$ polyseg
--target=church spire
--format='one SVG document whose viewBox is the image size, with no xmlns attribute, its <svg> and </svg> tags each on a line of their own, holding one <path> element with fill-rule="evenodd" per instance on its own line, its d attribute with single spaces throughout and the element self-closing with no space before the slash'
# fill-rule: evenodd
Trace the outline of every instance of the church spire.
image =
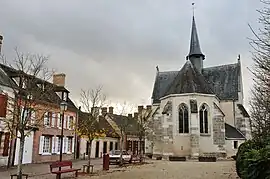
<svg viewBox="0 0 270 179">
<path fill-rule="evenodd" d="M 193 14 L 192 24 L 191 35 L 190 46 L 190 50 L 188 56 L 189 60 L 192 56 L 198 56 L 198 57 L 200 56 L 204 58 L 205 57 L 201 51 L 198 35 L 196 26 L 195 19 L 194 15 Z"/>
</svg>

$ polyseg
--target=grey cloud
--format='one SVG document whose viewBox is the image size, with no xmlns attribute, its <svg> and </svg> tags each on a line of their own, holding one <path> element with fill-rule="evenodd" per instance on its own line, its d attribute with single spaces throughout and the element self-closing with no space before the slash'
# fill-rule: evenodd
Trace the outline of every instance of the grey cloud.
<svg viewBox="0 0 270 179">
<path fill-rule="evenodd" d="M 191 2 L 187 0 L 172 0 L 168 1 L 158 0 L 145 0 L 127 1 L 123 0 L 69 1 L 60 0 L 56 1 L 43 1 L 31 0 L 22 2 L 14 1 L 1 1 L 0 6 L 3 7 L 0 12 L 0 30 L 5 35 L 4 49 L 7 54 L 12 53 L 10 49 L 18 45 L 27 51 L 40 51 L 51 55 L 50 65 L 67 73 L 67 83 L 75 98 L 79 96 L 80 89 L 94 86 L 98 84 L 104 84 L 106 91 L 111 98 L 117 100 L 128 100 L 135 103 L 140 103 L 142 99 L 150 99 L 155 75 L 155 66 L 159 65 L 161 70 L 176 70 L 181 68 L 188 52 L 191 22 Z M 261 5 L 253 0 L 226 0 L 210 0 L 206 1 L 196 0 L 196 20 L 199 32 L 199 36 L 202 49 L 206 56 L 205 66 L 235 62 L 238 54 L 243 54 L 245 66 L 249 66 L 252 62 L 250 58 L 247 37 L 252 36 L 246 23 L 251 22 L 257 27 L 255 8 Z M 244 81 L 249 80 L 250 76 L 246 76 Z M 245 89 L 246 96 L 249 89 Z"/>
</svg>

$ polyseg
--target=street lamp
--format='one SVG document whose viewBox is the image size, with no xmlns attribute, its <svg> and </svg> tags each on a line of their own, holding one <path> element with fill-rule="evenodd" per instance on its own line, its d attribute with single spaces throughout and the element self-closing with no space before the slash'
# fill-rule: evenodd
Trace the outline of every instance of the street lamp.
<svg viewBox="0 0 270 179">
<path fill-rule="evenodd" d="M 60 121 L 61 120 L 62 121 L 61 126 L 61 136 L 60 151 L 60 161 L 62 161 L 63 149 L 63 136 L 64 138 L 63 134 L 64 120 L 64 113 L 67 109 L 67 102 L 63 101 L 60 103 L 61 117 Z"/>
</svg>

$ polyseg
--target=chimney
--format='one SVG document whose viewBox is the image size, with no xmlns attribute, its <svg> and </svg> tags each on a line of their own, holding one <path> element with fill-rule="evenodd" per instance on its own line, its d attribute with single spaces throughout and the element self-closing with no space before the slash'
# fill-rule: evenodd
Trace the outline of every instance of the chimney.
<svg viewBox="0 0 270 179">
<path fill-rule="evenodd" d="M 107 113 L 107 107 L 102 107 L 101 110 L 101 114 L 104 115 Z"/>
<path fill-rule="evenodd" d="M 0 53 L 1 55 L 1 51 L 3 42 L 3 37 L 4 36 L 0 35 Z"/>
<path fill-rule="evenodd" d="M 97 107 L 92 107 L 91 110 L 92 114 L 95 115 L 99 115 L 99 108 Z"/>
<path fill-rule="evenodd" d="M 134 112 L 134 116 L 135 120 L 138 119 L 138 112 Z"/>
<path fill-rule="evenodd" d="M 131 119 L 132 118 L 132 114 L 128 114 L 128 118 Z"/>
<path fill-rule="evenodd" d="M 150 111 L 152 107 L 151 105 L 147 105 L 146 107 L 147 111 Z"/>
<path fill-rule="evenodd" d="M 53 84 L 54 84 L 61 87 L 65 87 L 65 79 L 66 75 L 63 73 L 59 73 L 61 74 L 54 74 L 53 77 Z"/>
<path fill-rule="evenodd" d="M 138 106 L 138 113 L 141 113 L 144 107 L 145 106 Z"/>
<path fill-rule="evenodd" d="M 113 114 L 113 107 L 111 105 L 109 108 L 109 114 Z"/>
</svg>

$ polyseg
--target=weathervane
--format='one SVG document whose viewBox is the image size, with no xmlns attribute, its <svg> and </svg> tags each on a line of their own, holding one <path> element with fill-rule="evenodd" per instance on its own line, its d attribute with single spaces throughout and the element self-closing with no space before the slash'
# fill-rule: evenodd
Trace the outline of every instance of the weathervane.
<svg viewBox="0 0 270 179">
<path fill-rule="evenodd" d="M 195 3 L 193 1 L 192 5 L 193 15 L 194 17 L 195 9 Z"/>
</svg>

